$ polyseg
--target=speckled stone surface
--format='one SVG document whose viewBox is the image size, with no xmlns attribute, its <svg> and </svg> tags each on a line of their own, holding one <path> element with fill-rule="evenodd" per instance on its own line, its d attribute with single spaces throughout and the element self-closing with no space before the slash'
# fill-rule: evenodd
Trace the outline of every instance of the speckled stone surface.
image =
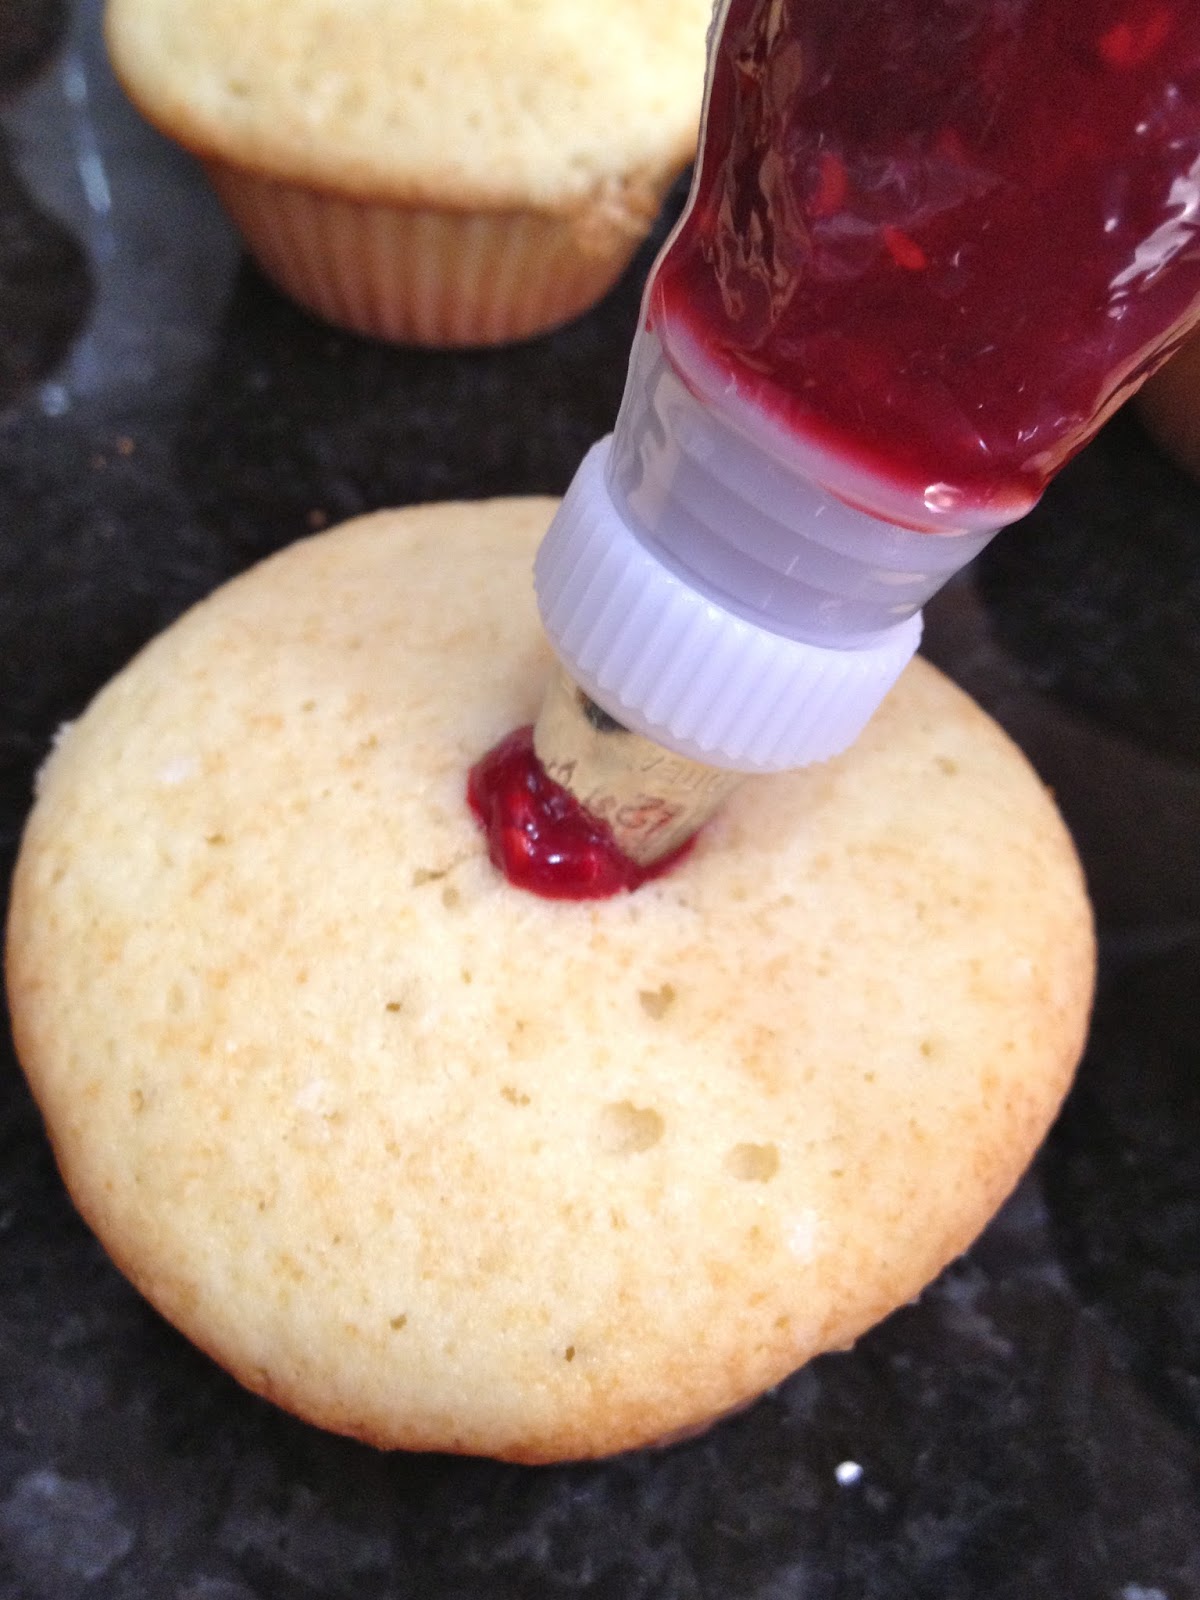
<svg viewBox="0 0 1200 1600">
<path fill-rule="evenodd" d="M 1012 730 L 1053 786 L 1082 846 L 1102 929 L 1102 976 L 1093 1039 L 1078 1085 L 1031 1176 L 970 1256 L 848 1354 L 824 1358 L 741 1416 L 676 1449 L 597 1465 L 533 1470 L 437 1458 L 389 1458 L 313 1431 L 249 1397 L 162 1323 L 114 1271 L 67 1203 L 10 1048 L 0 1062 L 0 1600 L 567 1600 L 1188 1600 L 1200 1591 L 1200 489 L 1160 457 L 1124 416 L 1055 485 L 1029 523 L 1007 534 L 929 609 L 927 650 Z M 247 265 L 193 167 L 139 124 L 104 69 L 94 0 L 67 14 L 45 0 L 9 0 L 0 13 L 0 799 L 5 877 L 49 737 L 146 638 L 221 579 L 306 531 L 380 505 L 457 495 L 563 490 L 583 449 L 613 422 L 647 251 L 608 302 L 560 335 L 506 352 L 442 356 L 387 350 L 324 329 L 281 301 Z"/>
</svg>

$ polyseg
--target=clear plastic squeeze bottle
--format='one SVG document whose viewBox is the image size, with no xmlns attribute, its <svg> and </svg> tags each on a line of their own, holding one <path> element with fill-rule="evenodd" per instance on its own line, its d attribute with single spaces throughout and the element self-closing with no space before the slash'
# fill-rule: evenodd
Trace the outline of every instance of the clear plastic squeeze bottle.
<svg viewBox="0 0 1200 1600">
<path fill-rule="evenodd" d="M 534 734 L 544 769 L 608 826 L 622 852 L 643 865 L 678 847 L 735 781 L 727 775 L 788 769 L 830 757 L 852 744 L 918 645 L 922 604 L 1005 524 L 1029 510 L 1051 477 L 1181 340 L 1200 313 L 1200 3 L 1182 0 L 725 0 L 714 17 L 702 148 L 690 200 L 649 281 L 616 431 L 586 456 L 536 559 L 542 623 L 563 668 Z M 665 751 L 676 760 L 669 794 L 652 775 Z"/>
</svg>

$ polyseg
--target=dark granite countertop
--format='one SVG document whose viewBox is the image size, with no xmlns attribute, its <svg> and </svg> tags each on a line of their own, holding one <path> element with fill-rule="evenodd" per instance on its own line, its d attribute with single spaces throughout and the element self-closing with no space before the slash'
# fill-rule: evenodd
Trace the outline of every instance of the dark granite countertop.
<svg viewBox="0 0 1200 1600">
<path fill-rule="evenodd" d="M 244 1393 L 161 1321 L 111 1267 L 66 1200 L 10 1047 L 0 1065 L 0 1600 L 306 1600 L 497 1600 L 584 1595 L 600 1600 L 1184 1600 L 1200 1595 L 1200 495 L 1122 414 L 1056 484 L 1040 507 L 929 608 L 927 650 L 1011 730 L 1055 790 L 1082 849 L 1098 911 L 1103 963 L 1093 1038 L 1076 1088 L 1032 1173 L 980 1243 L 928 1291 L 845 1354 L 826 1357 L 708 1436 L 664 1452 L 554 1470 L 378 1453 L 310 1429 Z M 602 307 L 554 337 L 501 353 L 427 354 L 376 347 L 320 326 L 283 302 L 246 263 L 194 166 L 140 123 L 111 82 L 98 40 L 98 1 L 6 0 L 0 21 L 0 817 L 6 880 L 36 770 L 53 733 L 150 634 L 231 573 L 307 531 L 381 505 L 501 492 L 561 492 L 585 447 L 612 424 L 648 250 Z"/>
</svg>

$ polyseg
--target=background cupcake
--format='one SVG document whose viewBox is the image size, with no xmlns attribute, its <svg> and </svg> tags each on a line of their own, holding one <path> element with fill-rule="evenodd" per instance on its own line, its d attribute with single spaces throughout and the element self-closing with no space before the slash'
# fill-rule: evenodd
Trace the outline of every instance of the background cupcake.
<svg viewBox="0 0 1200 1600">
<path fill-rule="evenodd" d="M 1163 448 L 1183 467 L 1194 475 L 1200 476 L 1200 333 L 1193 333 L 1171 359 L 1151 377 L 1139 392 L 1135 403 L 1148 430 Z"/>
<path fill-rule="evenodd" d="M 337 325 L 380 338 L 432 345 L 496 344 L 537 334 L 588 309 L 619 276 L 694 150 L 701 108 L 707 0 L 422 0 L 109 0 L 107 38 L 114 69 L 148 120 L 197 155 L 263 271 L 296 300 Z"/>
</svg>

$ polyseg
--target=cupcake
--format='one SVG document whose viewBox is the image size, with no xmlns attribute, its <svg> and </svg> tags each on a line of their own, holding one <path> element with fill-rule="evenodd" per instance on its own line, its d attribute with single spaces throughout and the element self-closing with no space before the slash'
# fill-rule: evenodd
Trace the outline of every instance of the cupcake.
<svg viewBox="0 0 1200 1600">
<path fill-rule="evenodd" d="M 320 317 L 367 336 L 433 346 L 495 345 L 541 333 L 585 311 L 617 280 L 694 151 L 703 92 L 706 0 L 433 0 L 109 0 L 105 32 L 116 73 L 136 105 L 160 130 L 196 154 L 261 268 L 280 288 Z"/>
<path fill-rule="evenodd" d="M 832 763 L 745 783 L 670 873 L 607 901 L 549 901 L 513 888 L 495 869 L 466 799 L 467 769 L 510 728 L 533 718 L 551 667 L 527 573 L 555 503 L 532 497 L 387 510 L 297 544 L 221 589 L 148 646 L 60 739 L 44 771 L 13 881 L 6 972 L 14 1036 L 71 1195 L 115 1261 L 161 1313 L 251 1389 L 313 1423 L 389 1448 L 466 1452 L 529 1462 L 600 1456 L 685 1435 L 746 1403 L 821 1351 L 840 1348 L 917 1292 L 978 1233 L 1030 1160 L 1065 1092 L 1087 1025 L 1093 964 L 1091 920 L 1079 865 L 1047 790 L 1003 733 L 928 664 L 915 660 L 856 746 Z"/>
<path fill-rule="evenodd" d="M 1165 365 L 1150 378 L 1140 391 L 1135 402 L 1146 428 L 1166 452 L 1181 466 L 1195 476 L 1200 476 L 1200 333 L 1193 333 Z"/>
</svg>

